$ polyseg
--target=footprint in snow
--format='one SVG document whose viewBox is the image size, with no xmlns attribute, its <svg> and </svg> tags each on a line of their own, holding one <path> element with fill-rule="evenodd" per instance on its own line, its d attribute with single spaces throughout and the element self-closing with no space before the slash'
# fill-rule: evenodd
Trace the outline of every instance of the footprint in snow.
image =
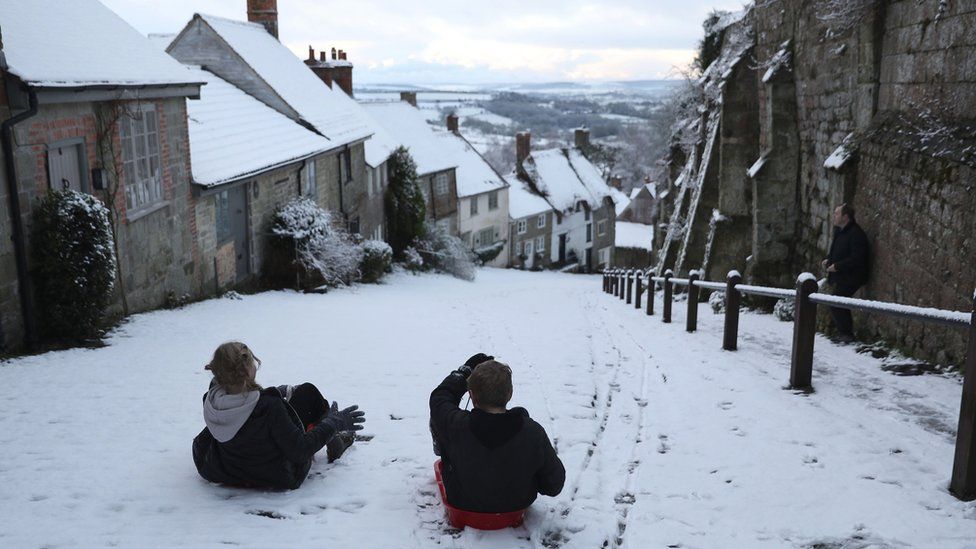
<svg viewBox="0 0 976 549">
<path fill-rule="evenodd" d="M 720 402 L 717 406 L 723 410 L 728 410 L 734 407 L 734 403 L 730 401 L 722 401 L 724 402 Z"/>
</svg>

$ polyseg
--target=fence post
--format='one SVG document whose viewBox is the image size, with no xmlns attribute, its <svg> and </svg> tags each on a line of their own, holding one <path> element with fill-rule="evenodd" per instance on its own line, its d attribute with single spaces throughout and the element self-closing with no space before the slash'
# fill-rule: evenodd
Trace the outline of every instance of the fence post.
<svg viewBox="0 0 976 549">
<path fill-rule="evenodd" d="M 700 279 L 701 275 L 700 271 L 694 270 L 689 273 L 688 298 L 688 308 L 686 318 L 686 332 L 694 332 L 697 328 L 697 316 L 700 288 L 695 286 L 694 282 Z"/>
<path fill-rule="evenodd" d="M 607 291 L 607 281 L 608 279 L 606 270 L 603 270 L 601 274 L 602 274 L 602 289 L 605 294 Z"/>
<path fill-rule="evenodd" d="M 627 284 L 626 289 L 626 304 L 632 304 L 633 288 L 635 274 L 633 269 L 628 269 L 626 277 Z"/>
<path fill-rule="evenodd" d="M 652 270 L 648 270 L 648 281 L 647 290 L 648 292 L 646 310 L 646 315 L 653 316 L 654 312 L 654 306 L 656 283 L 653 279 L 656 273 Z"/>
<path fill-rule="evenodd" d="M 811 389 L 813 355 L 816 330 L 816 322 L 817 304 L 809 300 L 809 295 L 817 292 L 818 286 L 815 276 L 809 273 L 803 273 L 797 278 L 794 320 L 794 329 L 792 351 L 790 381 L 790 387 L 796 389 Z"/>
<path fill-rule="evenodd" d="M 626 287 L 628 275 L 628 269 L 621 269 L 620 274 L 620 291 L 619 296 L 620 300 L 624 300 L 626 296 Z"/>
<path fill-rule="evenodd" d="M 634 295 L 634 299 L 635 309 L 640 310 L 641 308 L 641 300 L 643 289 L 642 285 L 643 281 L 643 270 L 639 270 L 635 272 L 635 282 L 636 286 Z"/>
<path fill-rule="evenodd" d="M 610 280 L 611 294 L 616 296 L 617 288 L 616 282 L 617 270 L 613 269 L 610 274 Z"/>
<path fill-rule="evenodd" d="M 723 345 L 724 350 L 733 351 L 737 349 L 737 340 L 741 295 L 736 287 L 741 281 L 741 275 L 736 271 L 730 271 L 727 276 L 725 298 L 725 315 Z"/>
<path fill-rule="evenodd" d="M 615 273 L 615 292 L 614 296 L 618 298 L 622 296 L 623 292 L 623 287 L 621 282 L 622 278 L 622 269 L 618 269 Z"/>
<path fill-rule="evenodd" d="M 664 274 L 663 311 L 662 322 L 667 323 L 671 323 L 672 301 L 673 296 L 672 285 L 670 280 L 673 276 L 673 270 L 667 269 Z"/>
<path fill-rule="evenodd" d="M 964 377 L 960 415 L 957 432 L 953 469 L 950 484 L 950 491 L 960 499 L 966 501 L 976 499 L 976 293 L 974 293 L 973 313 L 970 321 L 968 346 L 964 369 Z"/>
</svg>

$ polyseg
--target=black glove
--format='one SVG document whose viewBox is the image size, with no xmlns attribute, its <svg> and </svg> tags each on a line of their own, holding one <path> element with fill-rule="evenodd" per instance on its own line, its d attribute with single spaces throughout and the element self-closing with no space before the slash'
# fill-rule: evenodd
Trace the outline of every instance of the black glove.
<svg viewBox="0 0 976 549">
<path fill-rule="evenodd" d="M 337 402 L 333 401 L 331 406 L 326 416 L 325 420 L 331 423 L 339 432 L 346 431 L 355 431 L 362 430 L 365 419 L 365 412 L 358 409 L 358 405 L 354 405 L 344 409 L 339 410 Z"/>
<path fill-rule="evenodd" d="M 459 376 L 464 379 L 467 380 L 474 368 L 481 363 L 494 359 L 494 357 L 482 353 L 478 353 L 469 358 L 465 363 L 452 373 Z"/>
</svg>

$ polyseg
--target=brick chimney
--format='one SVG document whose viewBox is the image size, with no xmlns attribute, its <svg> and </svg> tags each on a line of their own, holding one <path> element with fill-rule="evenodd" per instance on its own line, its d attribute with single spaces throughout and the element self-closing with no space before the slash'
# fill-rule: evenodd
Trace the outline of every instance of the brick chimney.
<svg viewBox="0 0 976 549">
<path fill-rule="evenodd" d="M 447 116 L 446 122 L 448 131 L 460 135 L 459 126 L 459 118 L 456 113 L 452 113 Z"/>
<path fill-rule="evenodd" d="M 521 165 L 531 152 L 531 132 L 520 132 L 516 134 L 516 159 L 517 165 Z"/>
<path fill-rule="evenodd" d="M 610 179 L 610 186 L 618 190 L 622 190 L 622 178 L 618 175 L 613 175 Z"/>
<path fill-rule="evenodd" d="M 338 50 L 338 59 L 331 63 L 333 67 L 332 78 L 336 85 L 350 97 L 354 97 L 353 90 L 353 65 L 347 59 L 346 52 L 342 50 Z"/>
<path fill-rule="evenodd" d="M 315 52 L 314 48 L 310 45 L 309 48 L 309 56 L 307 61 L 314 61 L 315 59 Z"/>
<path fill-rule="evenodd" d="M 400 91 L 400 100 L 408 103 L 414 107 L 418 107 L 417 98 L 417 92 L 412 92 Z"/>
<path fill-rule="evenodd" d="M 269 33 L 277 39 L 278 37 L 278 21 L 277 0 L 247 0 L 247 11 L 248 21 L 263 25 Z"/>
<path fill-rule="evenodd" d="M 575 129 L 574 133 L 575 141 L 575 147 L 582 150 L 589 148 L 590 144 L 589 136 L 590 134 L 589 129 L 583 127 Z"/>
<path fill-rule="evenodd" d="M 327 63 L 326 54 L 325 50 L 320 52 L 320 58 L 316 61 L 314 54 L 314 49 L 309 45 L 309 57 L 304 62 L 316 76 L 332 89 L 333 85 L 333 67 Z"/>
</svg>

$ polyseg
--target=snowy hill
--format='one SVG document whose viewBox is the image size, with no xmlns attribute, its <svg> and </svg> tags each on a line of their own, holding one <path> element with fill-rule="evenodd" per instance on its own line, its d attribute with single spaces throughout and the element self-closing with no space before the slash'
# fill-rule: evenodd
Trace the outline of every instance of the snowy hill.
<svg viewBox="0 0 976 549">
<path fill-rule="evenodd" d="M 103 349 L 81 349 L 21 358 L 0 365 L 4 412 L 0 415 L 0 546 L 155 546 L 496 547 L 972 547 L 976 504 L 959 502 L 946 491 L 961 386 L 956 376 L 899 377 L 881 370 L 879 360 L 817 338 L 813 395 L 786 391 L 791 327 L 767 315 L 743 314 L 738 352 L 721 352 L 721 317 L 702 310 L 697 334 L 683 331 L 683 307 L 675 307 L 674 324 L 666 325 L 601 292 L 599 277 L 485 269 L 472 284 L 441 276 L 394 275 L 388 283 L 314 295 L 280 292 L 202 302 L 183 309 L 136 315 L 116 331 Z M 525 406 L 550 434 L 567 469 L 567 485 L 557 498 L 539 498 L 522 528 L 492 532 L 448 530 L 432 476 L 427 395 L 445 375 L 478 350 L 491 353 L 512 366 L 516 385 L 513 405 Z M 304 486 L 292 492 L 258 492 L 212 486 L 196 476 L 189 444 L 203 426 L 200 400 L 210 378 L 202 368 L 219 342 L 243 339 L 263 362 L 257 381 L 266 385 L 312 381 L 342 405 L 359 404 L 367 411 L 366 437 L 331 466 L 321 454 Z"/>
</svg>

